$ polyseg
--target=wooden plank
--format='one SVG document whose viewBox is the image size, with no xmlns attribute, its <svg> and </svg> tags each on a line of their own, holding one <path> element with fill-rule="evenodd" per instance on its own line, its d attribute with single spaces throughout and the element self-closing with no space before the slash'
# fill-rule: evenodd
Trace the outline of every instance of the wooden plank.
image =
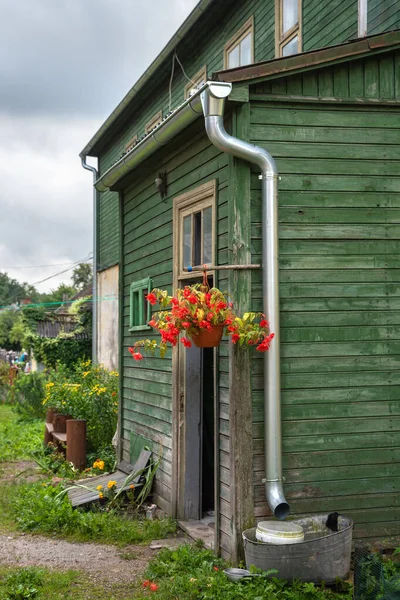
<svg viewBox="0 0 400 600">
<path fill-rule="evenodd" d="M 109 481 L 116 481 L 116 488 L 119 492 L 120 489 L 127 490 L 133 485 L 138 486 L 143 484 L 139 483 L 143 476 L 143 471 L 148 466 L 152 453 L 143 449 L 140 455 L 134 466 L 130 465 L 125 461 L 121 461 L 122 471 L 118 468 L 116 472 L 91 478 L 87 478 L 76 482 L 76 486 L 86 486 L 73 488 L 68 491 L 68 495 L 73 507 L 75 507 L 95 501 L 99 500 L 99 491 L 95 488 L 101 484 L 105 489 Z M 128 481 L 130 482 L 124 486 L 124 482 L 126 481 L 128 474 L 134 474 L 138 473 L 135 477 Z"/>
<path fill-rule="evenodd" d="M 67 435 L 66 433 L 54 432 L 53 430 L 52 435 L 53 439 L 54 439 L 60 442 L 65 443 L 67 442 Z"/>
<path fill-rule="evenodd" d="M 220 481 L 230 484 L 231 522 L 228 531 L 231 535 L 231 559 L 234 565 L 244 558 L 242 544 L 242 531 L 253 525 L 254 502 L 252 491 L 252 427 L 251 372 L 249 350 L 230 345 L 229 362 L 229 427 L 228 431 L 230 440 L 230 471 L 226 473 L 228 479 Z M 229 185 L 230 193 L 230 200 L 228 217 L 230 242 L 228 259 L 231 264 L 247 264 L 251 262 L 250 245 L 250 213 L 248 209 L 250 202 L 250 166 L 246 162 L 230 157 L 229 166 L 231 176 Z M 231 298 L 238 312 L 242 313 L 248 310 L 248 304 L 251 293 L 251 275 L 249 271 L 231 270 L 229 274 L 229 287 Z M 250 110 L 248 104 L 237 108 L 233 114 L 233 134 L 242 139 L 248 139 L 249 132 Z M 224 471 L 222 466 L 220 471 L 223 478 Z"/>
</svg>

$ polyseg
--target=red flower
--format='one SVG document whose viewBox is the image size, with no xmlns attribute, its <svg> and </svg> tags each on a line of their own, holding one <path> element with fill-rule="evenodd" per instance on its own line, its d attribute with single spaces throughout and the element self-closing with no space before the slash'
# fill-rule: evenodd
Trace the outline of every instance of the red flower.
<svg viewBox="0 0 400 600">
<path fill-rule="evenodd" d="M 155 305 L 157 302 L 157 298 L 155 294 L 154 293 L 150 293 L 145 296 L 145 297 L 148 302 L 152 305 Z"/>
<path fill-rule="evenodd" d="M 190 298 L 188 297 L 191 296 L 191 290 L 187 287 L 186 286 L 183 292 L 183 296 L 186 298 Z"/>
<path fill-rule="evenodd" d="M 274 333 L 269 334 L 271 335 L 266 336 L 263 340 L 257 347 L 257 351 L 264 352 L 268 351 L 270 347 L 270 343 L 275 336 Z"/>
<path fill-rule="evenodd" d="M 142 585 L 143 585 L 144 588 L 149 587 L 151 585 L 149 580 L 145 580 Z"/>
<path fill-rule="evenodd" d="M 143 359 L 143 355 L 141 353 L 137 352 L 133 353 L 132 355 L 134 359 L 134 360 L 139 361 Z"/>
<path fill-rule="evenodd" d="M 156 591 L 160 588 L 159 587 L 157 584 L 153 583 L 151 583 L 150 586 L 149 585 L 151 591 Z"/>
<path fill-rule="evenodd" d="M 236 333 L 231 336 L 231 338 L 233 343 L 236 344 L 240 339 L 240 335 Z"/>
<path fill-rule="evenodd" d="M 264 328 L 267 327 L 268 327 L 268 322 L 264 319 L 260 321 L 260 327 Z"/>
<path fill-rule="evenodd" d="M 154 328 L 158 327 L 157 326 L 157 322 L 153 319 L 149 321 L 148 324 L 150 326 Z"/>
<path fill-rule="evenodd" d="M 224 302 L 221 301 L 217 303 L 215 307 L 216 311 L 225 310 L 227 308 L 227 304 Z"/>
<path fill-rule="evenodd" d="M 206 317 L 208 321 L 211 321 L 212 320 L 214 316 L 212 312 L 210 312 L 206 315 L 208 316 Z"/>
<path fill-rule="evenodd" d="M 236 326 L 232 326 L 232 325 L 228 327 L 228 331 L 233 333 L 237 331 L 237 327 Z"/>
<path fill-rule="evenodd" d="M 191 326 L 192 325 L 188 322 L 186 321 L 182 323 L 183 328 L 186 329 L 190 328 Z"/>
<path fill-rule="evenodd" d="M 171 300 L 171 303 L 173 307 L 175 307 L 179 306 L 179 300 L 177 298 L 173 297 Z"/>
<path fill-rule="evenodd" d="M 214 566 L 213 567 L 214 571 L 218 571 L 217 572 L 219 571 L 218 567 Z"/>
<path fill-rule="evenodd" d="M 188 301 L 192 304 L 194 305 L 197 304 L 197 297 L 195 295 L 191 295 L 188 297 Z"/>
<path fill-rule="evenodd" d="M 192 344 L 186 337 L 182 337 L 181 342 L 184 346 L 184 347 L 189 348 L 193 345 Z"/>
<path fill-rule="evenodd" d="M 212 328 L 211 324 L 207 321 L 203 320 L 199 322 L 199 327 L 203 329 L 211 330 Z"/>
<path fill-rule="evenodd" d="M 232 321 L 232 319 L 231 318 L 227 318 L 224 323 L 226 325 L 231 325 Z"/>
</svg>

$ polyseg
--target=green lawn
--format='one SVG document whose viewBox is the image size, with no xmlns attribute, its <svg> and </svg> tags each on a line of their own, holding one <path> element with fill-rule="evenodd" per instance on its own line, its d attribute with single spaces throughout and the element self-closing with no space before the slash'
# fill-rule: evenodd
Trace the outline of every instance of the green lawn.
<svg viewBox="0 0 400 600">
<path fill-rule="evenodd" d="M 0 405 L 0 462 L 19 461 L 28 459 L 31 452 L 38 448 L 43 441 L 44 435 L 44 422 L 37 420 L 26 422 L 20 421 L 18 415 L 13 412 L 11 406 Z"/>
<path fill-rule="evenodd" d="M 62 600 L 66 599 L 81 600 L 129 600 L 133 598 L 134 586 L 125 584 L 105 585 L 97 583 L 80 572 L 72 571 L 51 571 L 47 569 L 34 567 L 26 568 L 20 568 L 0 567 L 0 600 L 26 600 L 30 599 L 43 600 Z"/>
</svg>

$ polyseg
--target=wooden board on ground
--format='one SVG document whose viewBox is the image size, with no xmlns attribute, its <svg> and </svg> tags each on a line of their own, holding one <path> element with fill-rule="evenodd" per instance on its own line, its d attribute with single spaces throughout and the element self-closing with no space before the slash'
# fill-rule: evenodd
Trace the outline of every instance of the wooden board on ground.
<svg viewBox="0 0 400 600">
<path fill-rule="evenodd" d="M 74 508 L 94 501 L 98 501 L 99 497 L 99 492 L 96 488 L 101 485 L 106 489 L 109 481 L 116 481 L 116 488 L 118 492 L 123 485 L 123 489 L 128 490 L 130 485 L 141 486 L 142 471 L 148 466 L 151 456 L 151 451 L 143 450 L 134 466 L 124 461 L 119 464 L 115 472 L 77 481 L 75 485 L 84 487 L 74 487 L 68 491 L 68 496 Z M 127 476 L 136 473 L 140 473 L 131 480 L 124 486 Z"/>
</svg>

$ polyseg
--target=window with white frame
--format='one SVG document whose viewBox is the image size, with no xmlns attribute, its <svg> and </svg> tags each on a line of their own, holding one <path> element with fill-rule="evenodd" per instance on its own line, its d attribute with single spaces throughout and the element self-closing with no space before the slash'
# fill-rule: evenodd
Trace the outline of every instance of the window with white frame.
<svg viewBox="0 0 400 600">
<path fill-rule="evenodd" d="M 301 20 L 302 0 L 276 0 L 276 53 L 278 57 L 283 57 L 299 53 L 302 49 L 301 28 Z"/>
<path fill-rule="evenodd" d="M 160 110 L 151 120 L 146 123 L 145 128 L 145 134 L 147 134 L 158 125 L 162 122 L 162 111 Z"/>
<path fill-rule="evenodd" d="M 203 85 L 207 82 L 207 74 L 206 65 L 204 65 L 201 70 L 196 73 L 193 77 L 191 82 L 186 85 L 184 91 L 185 99 L 189 98 L 196 91 Z"/>
<path fill-rule="evenodd" d="M 224 69 L 236 68 L 241 66 L 250 64 L 254 62 L 254 20 L 251 16 L 227 43 L 224 49 Z"/>
<path fill-rule="evenodd" d="M 210 266 L 214 264 L 215 228 L 215 194 L 216 184 L 214 180 L 174 199 L 174 258 L 176 262 L 178 279 L 187 278 L 188 274 L 187 267 L 200 267 L 204 265 Z"/>
</svg>

